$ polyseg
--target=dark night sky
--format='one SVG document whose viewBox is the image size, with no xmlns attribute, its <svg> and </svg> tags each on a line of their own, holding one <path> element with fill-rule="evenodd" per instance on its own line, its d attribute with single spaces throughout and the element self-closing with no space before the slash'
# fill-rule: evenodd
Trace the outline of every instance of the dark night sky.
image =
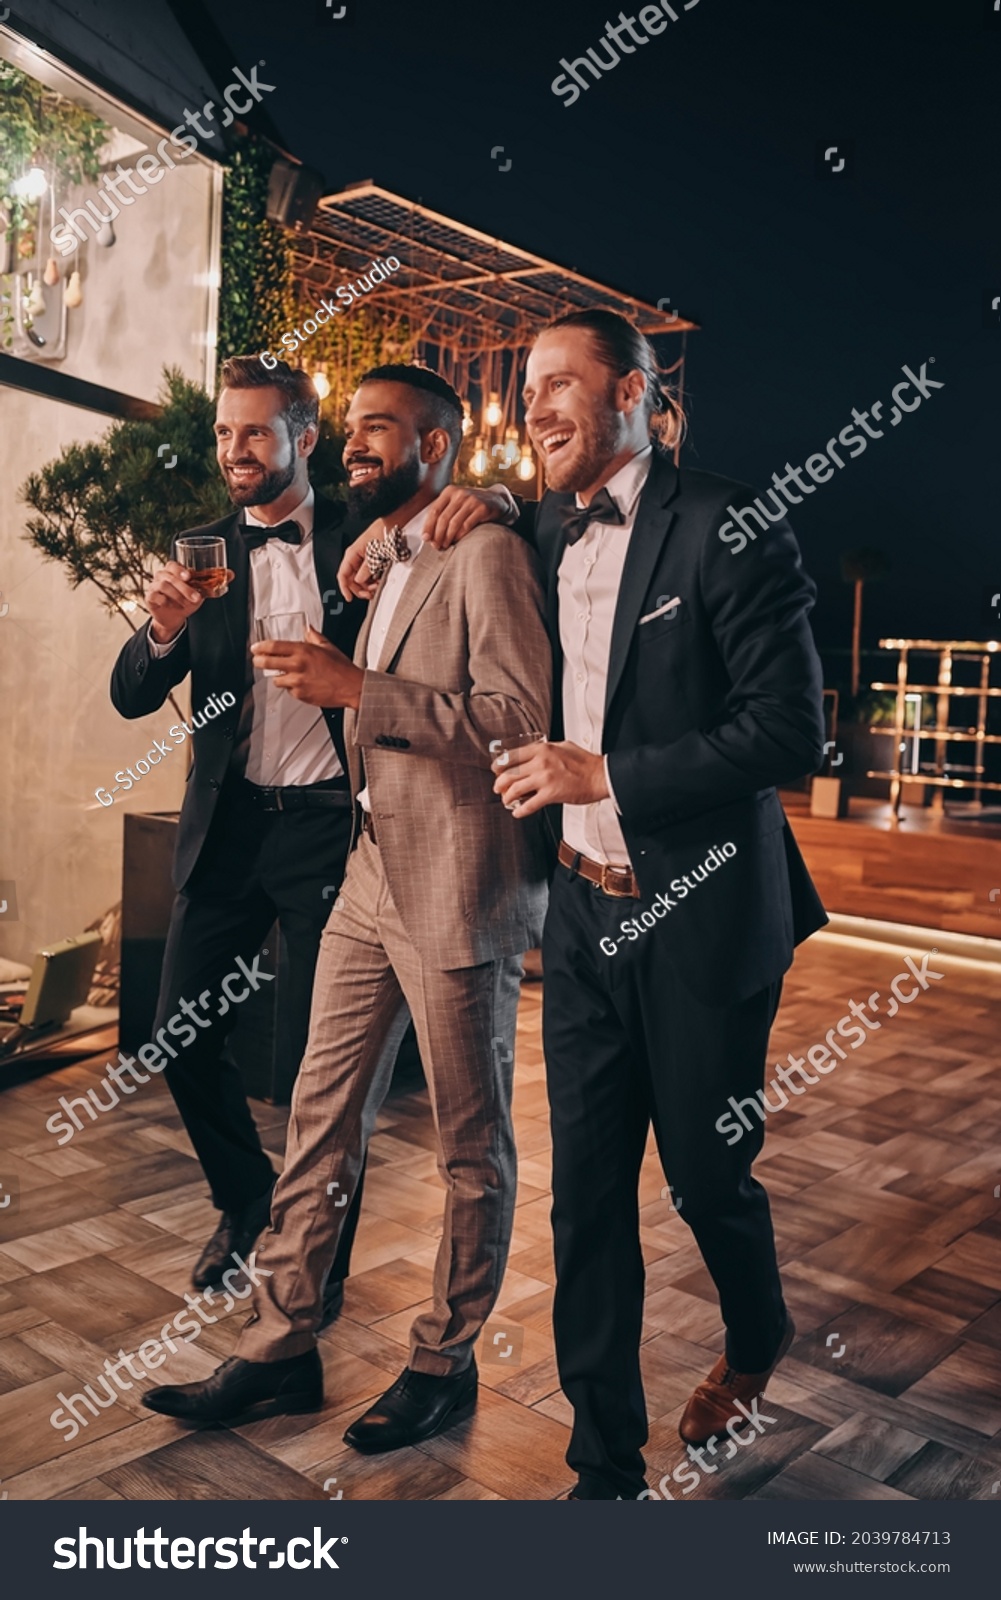
<svg viewBox="0 0 1001 1600">
<path fill-rule="evenodd" d="M 987 0 L 702 0 L 663 33 L 625 58 L 570 107 L 550 90 L 561 56 L 580 56 L 618 15 L 607 3 L 552 7 L 512 0 L 494 6 L 349 0 L 350 21 L 319 23 L 316 0 L 206 0 L 237 64 L 266 58 L 267 108 L 293 154 L 322 171 L 333 189 L 362 177 L 653 302 L 663 296 L 703 328 L 689 337 L 688 392 L 692 425 L 687 463 L 763 486 L 788 462 L 800 465 L 878 398 L 886 403 L 905 363 L 946 384 L 808 499 L 790 518 L 821 593 L 814 622 L 821 645 L 848 644 L 851 592 L 839 581 L 838 554 L 849 546 L 876 544 L 893 560 L 891 577 L 867 591 L 865 643 L 884 634 L 984 638 L 988 628 L 984 594 L 1001 587 L 997 550 L 998 426 L 995 374 L 1001 331 L 983 326 L 984 291 L 1001 293 L 996 112 L 1001 33 L 986 26 Z M 819 141 L 854 140 L 855 171 L 848 179 L 818 180 L 814 155 Z M 502 175 L 489 154 L 500 143 L 514 164 Z"/>
</svg>

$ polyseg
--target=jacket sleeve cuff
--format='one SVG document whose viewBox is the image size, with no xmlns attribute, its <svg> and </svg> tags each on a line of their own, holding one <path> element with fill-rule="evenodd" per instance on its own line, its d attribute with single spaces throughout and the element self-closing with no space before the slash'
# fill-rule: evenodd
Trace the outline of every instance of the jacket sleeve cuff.
<svg viewBox="0 0 1001 1600">
<path fill-rule="evenodd" d="M 518 502 L 506 485 L 496 484 L 480 492 L 485 496 L 492 496 L 491 504 L 496 508 L 496 521 L 501 525 L 512 526 L 518 521 L 521 514 L 521 508 Z"/>
<path fill-rule="evenodd" d="M 184 634 L 187 626 L 185 621 L 178 633 L 169 643 L 163 644 L 156 642 L 151 633 L 151 624 L 147 622 L 146 631 L 146 641 L 152 659 L 160 659 L 170 654 Z"/>
</svg>

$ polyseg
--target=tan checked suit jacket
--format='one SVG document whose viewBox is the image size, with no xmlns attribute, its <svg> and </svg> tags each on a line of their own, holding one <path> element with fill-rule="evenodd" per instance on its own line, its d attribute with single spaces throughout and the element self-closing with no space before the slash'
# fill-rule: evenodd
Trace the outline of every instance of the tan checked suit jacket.
<svg viewBox="0 0 1001 1600">
<path fill-rule="evenodd" d="M 425 962 L 442 970 L 476 965 L 504 956 L 519 954 L 539 943 L 547 896 L 547 867 L 541 817 L 518 821 L 507 812 L 493 789 L 491 741 L 519 732 L 549 732 L 553 668 L 536 557 L 526 543 L 508 529 L 485 523 L 445 552 L 422 546 L 401 595 L 376 669 L 366 673 L 358 711 L 346 714 L 345 732 L 353 794 L 368 783 L 374 823 L 389 889 L 409 937 Z M 374 599 L 356 645 L 355 664 L 365 667 L 368 638 L 376 608 Z"/>
</svg>

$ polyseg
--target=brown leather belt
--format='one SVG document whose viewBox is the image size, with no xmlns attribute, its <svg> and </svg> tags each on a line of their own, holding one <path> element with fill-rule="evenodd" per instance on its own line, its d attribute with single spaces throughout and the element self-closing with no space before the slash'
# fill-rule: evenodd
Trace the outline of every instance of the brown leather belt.
<svg viewBox="0 0 1001 1600">
<path fill-rule="evenodd" d="M 565 841 L 561 841 L 558 850 L 558 861 L 575 875 L 580 876 L 600 889 L 608 896 L 620 898 L 641 898 L 636 876 L 631 869 L 614 867 L 594 862 L 571 848 Z"/>
<path fill-rule="evenodd" d="M 374 822 L 371 812 L 362 809 L 361 831 L 369 837 L 373 845 L 377 844 Z"/>
</svg>

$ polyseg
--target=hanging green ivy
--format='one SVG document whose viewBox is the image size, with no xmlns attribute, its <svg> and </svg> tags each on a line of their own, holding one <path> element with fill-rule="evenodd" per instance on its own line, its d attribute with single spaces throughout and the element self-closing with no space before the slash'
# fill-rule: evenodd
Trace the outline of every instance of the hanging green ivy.
<svg viewBox="0 0 1001 1600">
<path fill-rule="evenodd" d="M 0 194 L 9 213 L 18 207 L 11 186 L 32 166 L 40 166 L 50 180 L 56 175 L 65 187 L 96 181 L 100 172 L 99 153 L 109 133 L 108 125 L 92 113 L 34 79 L 7 62 L 0 59 L 0 103 L 4 108 L 0 124 Z"/>
<path fill-rule="evenodd" d="M 292 243 L 286 231 L 265 219 L 269 177 L 277 152 L 266 141 L 250 136 L 238 142 L 225 173 L 218 352 L 220 362 L 228 356 L 270 350 L 273 355 L 282 357 L 281 334 L 299 327 L 313 315 L 314 305 L 304 297 L 294 274 Z M 326 363 L 330 393 L 322 407 L 323 416 L 338 426 L 348 398 L 364 369 L 386 362 L 412 360 L 417 340 L 408 323 L 399 317 L 389 318 L 362 304 L 322 325 L 292 358 L 292 363 L 315 371 L 318 363 Z"/>
<path fill-rule="evenodd" d="M 36 256 L 39 221 L 50 201 L 49 195 L 33 200 L 13 193 L 14 186 L 34 165 L 42 169 L 49 183 L 65 188 L 96 181 L 100 172 L 99 153 L 110 131 L 106 123 L 81 106 L 50 89 L 4 60 L 0 60 L 0 254 L 6 257 L 8 244 L 12 251 L 12 266 Z M 9 349 L 12 343 L 13 319 L 9 274 L 0 275 L 0 348 Z"/>
<path fill-rule="evenodd" d="M 268 347 L 269 341 L 277 341 L 288 324 L 292 309 L 289 244 L 283 229 L 265 218 L 269 175 L 276 156 L 272 146 L 250 135 L 234 148 L 225 171 L 221 259 L 221 281 L 218 347 L 220 361 L 233 354 L 249 354 Z"/>
</svg>

